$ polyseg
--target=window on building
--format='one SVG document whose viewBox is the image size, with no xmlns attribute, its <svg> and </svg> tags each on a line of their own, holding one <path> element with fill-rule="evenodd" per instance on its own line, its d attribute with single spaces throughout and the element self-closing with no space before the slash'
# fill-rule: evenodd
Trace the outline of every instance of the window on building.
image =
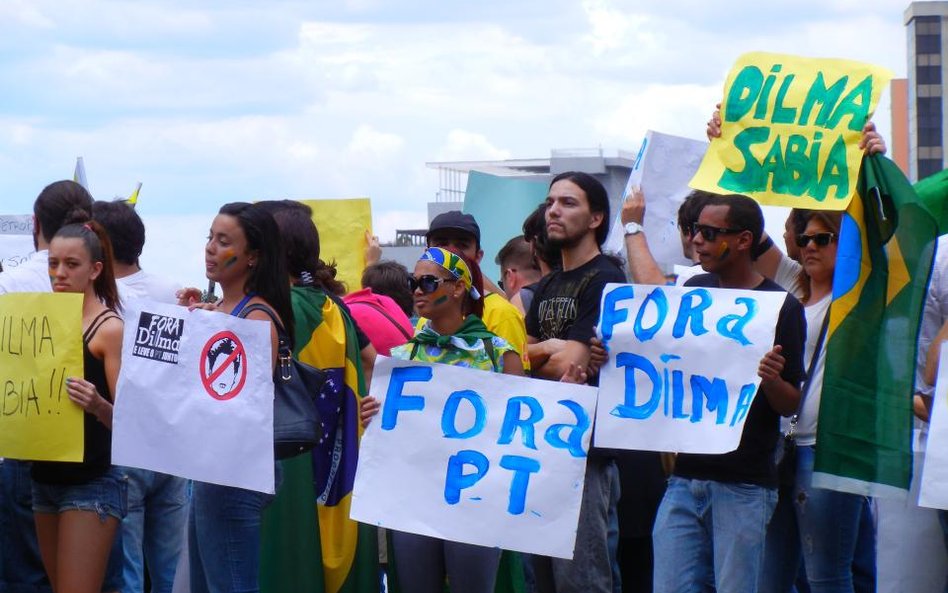
<svg viewBox="0 0 948 593">
<path fill-rule="evenodd" d="M 932 54 L 940 52 L 941 48 L 941 35 L 926 35 L 916 34 L 916 44 L 915 49 L 916 53 Z"/>
<path fill-rule="evenodd" d="M 918 159 L 918 178 L 923 179 L 939 172 L 944 168 L 941 159 Z"/>
<path fill-rule="evenodd" d="M 915 84 L 919 85 L 926 84 L 941 84 L 942 79 L 940 66 L 922 66 L 920 65 L 916 67 L 916 79 Z"/>
</svg>

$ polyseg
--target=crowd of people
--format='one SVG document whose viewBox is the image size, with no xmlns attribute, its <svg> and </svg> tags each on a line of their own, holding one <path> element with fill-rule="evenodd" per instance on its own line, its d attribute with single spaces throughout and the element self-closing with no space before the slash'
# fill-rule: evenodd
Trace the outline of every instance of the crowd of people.
<svg viewBox="0 0 948 593">
<path fill-rule="evenodd" d="M 772 349 L 759 361 L 760 386 L 736 451 L 722 455 L 668 454 L 595 448 L 589 451 L 573 559 L 512 555 L 517 578 L 527 591 L 567 593 L 670 592 L 874 592 L 873 524 L 867 497 L 816 488 L 811 484 L 825 353 L 824 342 L 841 220 L 840 213 L 794 210 L 787 219 L 785 253 L 766 235 L 761 207 L 745 196 L 692 192 L 678 211 L 683 254 L 695 263 L 690 273 L 669 278 L 651 256 L 643 226 L 646 198 L 637 188 L 622 203 L 627 260 L 601 252 L 611 219 L 607 191 L 592 175 L 568 171 L 552 178 L 547 197 L 497 255 L 502 275 L 496 284 L 481 273 L 481 227 L 472 216 L 454 211 L 436 216 L 413 271 L 386 259 L 371 236 L 360 287 L 344 287 L 320 250 L 319 233 L 306 206 L 292 201 L 224 204 L 211 222 L 205 250 L 206 277 L 220 288 L 219 296 L 180 286 L 139 266 L 146 230 L 134 208 L 124 203 L 95 201 L 77 182 L 61 181 L 45 187 L 34 202 L 35 252 L 23 265 L 0 274 L 0 293 L 55 291 L 81 293 L 84 376 L 67 378 L 67 396 L 84 411 L 84 457 L 81 463 L 4 461 L 0 465 L 0 592 L 98 593 L 102 591 L 171 591 L 182 552 L 187 548 L 190 592 L 241 592 L 261 590 L 261 550 L 279 544 L 281 535 L 261 528 L 275 496 L 112 464 L 110 428 L 121 362 L 123 301 L 144 298 L 268 322 L 275 366 L 279 340 L 289 340 L 297 357 L 318 364 L 307 348 L 321 326 L 343 327 L 333 352 L 343 362 L 354 359 L 361 422 L 368 425 L 381 406 L 367 394 L 376 355 L 594 385 L 610 354 L 596 336 L 600 298 L 606 283 L 623 281 L 785 292 Z M 480 593 L 496 590 L 502 550 L 394 531 L 381 564 L 392 569 L 389 584 L 407 593 Z M 921 336 L 917 414 L 927 419 L 940 344 L 948 335 L 944 251 L 939 251 Z M 782 433 L 792 433 L 798 446 L 795 470 L 782 480 L 777 470 Z M 296 487 L 295 467 L 276 461 L 277 490 Z M 869 123 L 862 144 L 867 153 L 884 152 L 884 143 Z M 717 113 L 709 123 L 709 136 L 721 133 Z M 314 460 L 317 485 L 329 470 Z"/>
</svg>

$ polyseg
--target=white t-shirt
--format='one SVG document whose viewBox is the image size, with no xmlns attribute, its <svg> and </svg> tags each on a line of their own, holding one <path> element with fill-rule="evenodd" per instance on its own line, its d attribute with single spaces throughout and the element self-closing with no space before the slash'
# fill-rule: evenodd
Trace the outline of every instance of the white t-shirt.
<svg viewBox="0 0 948 593">
<path fill-rule="evenodd" d="M 824 345 L 821 349 L 816 363 L 813 367 L 813 373 L 800 415 L 795 428 L 795 437 L 799 445 L 810 446 L 815 445 L 818 418 L 825 365 L 826 351 L 824 338 Z M 808 371 L 822 327 L 824 318 L 828 312 L 833 295 L 829 294 L 804 308 L 807 326 L 807 335 L 804 361 L 805 367 Z"/>
<path fill-rule="evenodd" d="M 13 269 L 0 273 L 0 293 L 47 292 L 52 292 L 48 266 L 48 250 L 33 252 L 25 262 Z"/>
<path fill-rule="evenodd" d="M 802 269 L 802 265 L 795 260 L 782 254 L 779 263 L 774 275 L 774 281 L 789 293 L 798 299 L 802 299 L 803 291 L 800 281 L 800 273 Z"/>
<path fill-rule="evenodd" d="M 125 303 L 131 300 L 144 299 L 173 304 L 177 304 L 176 293 L 181 286 L 165 277 L 147 273 L 143 269 L 130 275 L 116 280 L 121 303 Z"/>
</svg>

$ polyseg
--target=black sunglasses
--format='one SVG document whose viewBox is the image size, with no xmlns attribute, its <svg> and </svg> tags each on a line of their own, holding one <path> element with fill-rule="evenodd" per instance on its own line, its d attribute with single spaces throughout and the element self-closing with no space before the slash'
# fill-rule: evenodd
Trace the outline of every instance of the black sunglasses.
<svg viewBox="0 0 948 593">
<path fill-rule="evenodd" d="M 704 240 L 710 242 L 714 242 L 719 234 L 736 234 L 742 232 L 747 229 L 733 228 L 722 228 L 696 223 L 692 225 L 691 234 L 692 237 L 700 233 Z"/>
<path fill-rule="evenodd" d="M 810 235 L 804 234 L 800 234 L 796 236 L 796 245 L 802 249 L 806 247 L 810 241 L 814 242 L 816 246 L 824 247 L 830 244 L 836 237 L 835 233 L 829 232 L 822 232 Z"/>
<path fill-rule="evenodd" d="M 419 288 L 423 294 L 429 294 L 435 292 L 443 282 L 453 282 L 457 280 L 453 278 L 442 278 L 432 275 L 423 275 L 419 277 L 409 276 L 407 277 L 409 288 L 413 292 Z"/>
</svg>

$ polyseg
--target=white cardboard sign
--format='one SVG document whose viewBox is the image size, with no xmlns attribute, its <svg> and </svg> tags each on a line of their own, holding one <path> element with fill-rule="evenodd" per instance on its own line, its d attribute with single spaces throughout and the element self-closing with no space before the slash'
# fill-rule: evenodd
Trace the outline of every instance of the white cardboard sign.
<svg viewBox="0 0 948 593">
<path fill-rule="evenodd" d="M 941 509 L 948 509 L 948 349 L 943 346 L 941 352 L 938 375 L 933 395 L 932 410 L 923 466 L 919 499 L 919 506 Z"/>
<path fill-rule="evenodd" d="M 152 470 L 210 483 L 243 488 L 268 493 L 274 493 L 273 400 L 270 330 L 268 323 L 198 309 L 191 312 L 180 306 L 134 299 L 126 305 L 122 362 L 113 417 L 113 460 L 115 464 Z"/>
<path fill-rule="evenodd" d="M 773 346 L 776 324 L 786 293 L 780 292 L 691 287 L 619 284 L 609 283 L 603 293 L 599 333 L 609 352 L 609 360 L 601 370 L 595 441 L 596 446 L 621 449 L 716 454 L 732 451 L 738 447 L 746 417 L 760 384 L 759 361 Z"/>
<path fill-rule="evenodd" d="M 5 271 L 13 270 L 26 261 L 35 250 L 34 248 L 32 232 L 33 227 L 31 215 L 0 215 L 0 264 Z"/>
<path fill-rule="evenodd" d="M 350 517 L 374 525 L 461 542 L 565 558 L 572 558 L 584 483 L 585 469 L 597 391 L 592 387 L 513 376 L 440 364 L 430 364 L 379 357 L 372 376 L 371 395 L 382 402 L 381 411 L 371 422 L 362 440 Z"/>
<path fill-rule="evenodd" d="M 685 197 L 693 191 L 687 184 L 696 173 L 709 143 L 652 131 L 648 131 L 640 149 L 626 186 L 623 198 L 629 194 L 633 186 L 639 186 L 645 195 L 646 209 L 643 225 L 648 240 L 649 248 L 655 260 L 664 271 L 670 272 L 674 265 L 688 265 L 692 264 L 683 255 L 677 223 L 678 210 Z M 624 233 L 620 212 L 615 213 L 615 218 L 603 250 L 615 253 L 625 253 Z"/>
</svg>

